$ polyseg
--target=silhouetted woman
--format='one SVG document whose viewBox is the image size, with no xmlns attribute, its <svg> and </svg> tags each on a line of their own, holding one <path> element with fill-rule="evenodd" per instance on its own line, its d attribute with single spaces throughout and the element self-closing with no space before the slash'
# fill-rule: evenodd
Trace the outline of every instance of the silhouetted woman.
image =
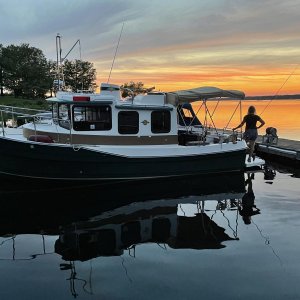
<svg viewBox="0 0 300 300">
<path fill-rule="evenodd" d="M 255 144 L 255 142 L 258 136 L 258 132 L 257 129 L 261 128 L 266 123 L 259 117 L 261 116 L 256 115 L 256 110 L 254 106 L 250 106 L 248 110 L 248 114 L 244 116 L 243 120 L 240 125 L 236 126 L 238 127 L 233 128 L 233 130 L 240 128 L 245 124 L 246 124 L 246 128 L 243 137 L 248 144 L 248 145 L 250 149 L 249 155 L 248 162 L 251 162 L 251 158 L 252 156 L 254 160 L 254 155 L 253 155 Z M 257 122 L 261 122 L 259 126 L 257 126 Z"/>
</svg>

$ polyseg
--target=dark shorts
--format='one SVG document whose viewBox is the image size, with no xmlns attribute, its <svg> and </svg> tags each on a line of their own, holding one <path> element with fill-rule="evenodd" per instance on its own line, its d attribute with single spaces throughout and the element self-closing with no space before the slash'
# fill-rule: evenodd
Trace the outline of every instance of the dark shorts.
<svg viewBox="0 0 300 300">
<path fill-rule="evenodd" d="M 244 132 L 244 135 L 243 136 L 244 140 L 249 141 L 255 141 L 257 139 L 258 135 L 257 129 L 248 129 Z"/>
</svg>

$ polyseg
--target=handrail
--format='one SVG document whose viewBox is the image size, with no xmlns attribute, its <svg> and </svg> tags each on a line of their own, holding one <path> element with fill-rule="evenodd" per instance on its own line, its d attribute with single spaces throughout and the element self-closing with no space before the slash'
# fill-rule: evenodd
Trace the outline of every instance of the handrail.
<svg viewBox="0 0 300 300">
<path fill-rule="evenodd" d="M 4 123 L 4 114 L 2 113 L 10 114 L 18 116 L 25 118 L 29 118 L 33 120 L 32 123 L 34 127 L 35 134 L 36 136 L 37 132 L 36 124 L 42 122 L 42 120 L 52 120 L 54 124 L 58 125 L 60 121 L 62 121 L 69 124 L 70 144 L 72 144 L 72 121 L 68 119 L 59 118 L 51 116 L 45 115 L 42 114 L 45 113 L 51 113 L 51 111 L 40 110 L 32 109 L 28 109 L 24 108 L 1 105 L 0 106 L 0 115 L 1 119 L 2 135 L 5 136 Z M 24 112 L 19 112 L 13 109 L 19 109 L 25 111 L 31 111 L 35 113 L 31 114 Z M 11 110 L 6 109 L 11 107 Z"/>
<path fill-rule="evenodd" d="M 11 113 L 12 112 L 8 112 L 5 110 L 1 110 L 0 108 L 0 112 L 2 113 L 6 113 L 13 114 L 18 116 L 29 117 L 33 118 L 34 117 L 49 119 L 50 118 L 46 116 L 42 116 L 38 114 L 28 114 L 19 112 L 15 112 Z M 52 117 L 51 118 L 52 120 Z"/>
<path fill-rule="evenodd" d="M 28 108 L 18 107 L 12 106 L 0 105 L 0 109 L 2 122 L 5 120 L 3 120 L 4 118 L 3 113 L 12 115 L 13 120 L 14 118 L 14 116 L 31 117 L 40 117 L 38 118 L 44 117 L 45 119 L 48 117 L 39 115 L 39 114 L 44 113 L 50 113 L 51 111 L 44 110 L 40 110 Z"/>
<path fill-rule="evenodd" d="M 15 110 L 13 109 L 23 110 L 37 112 L 50 112 L 46 110 L 41 110 L 29 108 L 19 107 L 14 106 L 0 105 L 0 111 L 2 108 L 7 109 Z M 6 109 L 5 112 L 7 112 Z"/>
<path fill-rule="evenodd" d="M 33 109 L 29 108 L 17 107 L 14 106 L 0 105 L 1 119 L 3 129 L 2 127 L 3 136 L 4 134 L 4 122 L 5 118 L 4 113 L 7 115 L 11 115 L 11 116 L 14 122 L 15 120 L 15 116 L 19 116 L 27 118 L 33 118 L 37 117 L 41 118 L 42 117 L 37 114 L 46 113 L 50 113 L 50 111 Z"/>
</svg>

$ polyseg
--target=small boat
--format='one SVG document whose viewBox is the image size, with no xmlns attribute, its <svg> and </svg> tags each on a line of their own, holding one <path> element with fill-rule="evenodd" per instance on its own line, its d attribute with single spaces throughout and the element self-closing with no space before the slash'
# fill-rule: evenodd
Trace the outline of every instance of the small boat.
<svg viewBox="0 0 300 300">
<path fill-rule="evenodd" d="M 204 101 L 218 97 L 244 98 L 244 93 L 237 91 L 230 91 L 207 87 L 169 93 L 154 93 L 123 99 L 118 85 L 102 84 L 100 94 L 81 92 L 75 93 L 58 91 L 56 97 L 47 99 L 52 108 L 52 113 L 40 113 L 33 116 L 33 121 L 23 125 L 21 134 L 5 134 L 5 129 L 0 139 L 0 175 L 7 177 L 67 181 L 90 181 L 143 179 L 185 176 L 200 174 L 240 171 L 245 168 L 246 143 L 242 140 L 236 140 L 234 134 L 224 139 L 212 139 L 208 136 L 197 139 L 189 140 L 190 132 L 184 136 L 183 132 L 178 131 L 178 106 L 199 100 Z M 15 129 L 20 132 L 19 128 Z"/>
</svg>

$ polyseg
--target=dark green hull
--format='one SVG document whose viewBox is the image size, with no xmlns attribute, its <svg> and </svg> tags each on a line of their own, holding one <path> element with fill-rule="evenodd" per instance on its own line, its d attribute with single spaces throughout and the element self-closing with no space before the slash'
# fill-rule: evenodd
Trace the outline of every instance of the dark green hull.
<svg viewBox="0 0 300 300">
<path fill-rule="evenodd" d="M 49 180 L 86 181 L 140 179 L 196 175 L 201 174 L 240 171 L 244 169 L 245 155 L 245 150 L 241 150 L 221 153 L 176 157 L 142 158 L 130 158 L 93 151 L 81 148 L 76 150 L 71 146 L 61 146 L 52 144 L 30 143 L 1 138 L 0 141 L 0 175 L 6 177 L 13 177 Z"/>
</svg>

